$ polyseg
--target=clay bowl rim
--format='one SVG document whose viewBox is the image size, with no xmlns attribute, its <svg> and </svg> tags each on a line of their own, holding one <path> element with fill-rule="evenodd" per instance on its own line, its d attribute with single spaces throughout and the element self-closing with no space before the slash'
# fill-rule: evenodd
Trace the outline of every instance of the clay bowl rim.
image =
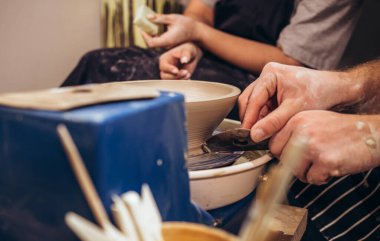
<svg viewBox="0 0 380 241">
<path fill-rule="evenodd" d="M 159 87 L 147 86 L 146 87 L 158 89 L 160 91 L 166 91 L 179 93 L 185 96 L 185 103 L 199 103 L 213 101 L 221 100 L 231 98 L 236 96 L 240 94 L 241 90 L 233 85 L 216 82 L 207 81 L 201 80 L 166 80 L 156 79 L 152 79 L 150 80 L 137 80 L 121 82 L 125 84 L 142 83 L 147 83 L 157 81 L 169 82 L 174 83 L 180 81 L 190 83 L 195 83 L 193 82 L 199 83 L 202 85 L 211 85 L 223 87 L 230 90 L 230 92 L 224 95 L 215 97 L 211 97 L 205 98 L 201 100 L 187 100 L 186 98 L 186 94 L 182 92 L 179 89 L 178 91 L 172 90 L 160 90 Z"/>
</svg>

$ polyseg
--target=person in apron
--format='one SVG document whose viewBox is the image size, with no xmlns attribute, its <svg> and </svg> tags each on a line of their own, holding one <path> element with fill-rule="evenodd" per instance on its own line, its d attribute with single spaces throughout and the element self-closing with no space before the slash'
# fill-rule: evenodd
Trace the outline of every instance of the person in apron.
<svg viewBox="0 0 380 241">
<path fill-rule="evenodd" d="M 234 35 L 268 44 L 275 45 L 278 37 L 281 31 L 289 22 L 293 9 L 293 0 L 273 0 L 265 1 L 264 5 L 262 0 L 231 0 L 227 1 L 220 1 L 215 5 L 214 12 L 214 27 L 224 32 Z M 62 86 L 83 85 L 83 84 L 150 79 L 160 79 L 159 62 L 159 58 L 162 52 L 151 49 L 144 49 L 137 47 L 130 47 L 128 48 L 102 49 L 93 51 L 85 55 L 73 71 L 64 82 Z M 211 53 L 206 51 L 203 58 L 200 61 L 191 77 L 193 79 L 218 82 L 229 84 L 236 86 L 242 90 L 257 77 L 255 75 L 243 69 L 237 67 L 217 57 Z M 230 118 L 238 119 L 238 112 L 236 106 L 230 116 Z"/>
<path fill-rule="evenodd" d="M 325 240 L 338 241 L 351 241 L 361 240 L 376 241 L 380 240 L 380 148 L 378 144 L 380 140 L 380 92 L 380 60 L 374 60 L 341 72 L 320 71 L 278 64 L 268 64 L 258 79 L 242 93 L 239 103 L 243 122 L 241 127 L 251 129 L 251 138 L 257 142 L 270 138 L 270 152 L 280 158 L 289 142 L 302 138 L 305 142 L 305 150 L 294 173 L 298 178 L 289 185 L 288 200 L 290 204 L 308 209 L 308 225 L 303 240 L 321 241 Z M 260 112 L 270 102 L 272 106 L 270 113 L 259 118 Z"/>
</svg>

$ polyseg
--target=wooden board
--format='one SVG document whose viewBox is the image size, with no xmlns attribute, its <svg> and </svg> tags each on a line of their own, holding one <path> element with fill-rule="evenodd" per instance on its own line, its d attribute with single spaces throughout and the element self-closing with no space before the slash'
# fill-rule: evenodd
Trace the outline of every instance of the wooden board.
<svg viewBox="0 0 380 241">
<path fill-rule="evenodd" d="M 275 212 L 274 216 L 273 229 L 280 232 L 272 241 L 300 241 L 306 229 L 307 223 L 307 209 L 301 208 L 285 205 L 280 205 Z"/>
<path fill-rule="evenodd" d="M 0 94 L 0 105 L 18 108 L 42 110 L 61 111 L 91 105 L 116 101 L 155 98 L 159 96 L 160 94 L 158 90 L 145 86 L 134 86 L 128 85 L 123 82 L 116 82 L 112 83 L 98 84 L 50 89 L 24 92 Z"/>
</svg>

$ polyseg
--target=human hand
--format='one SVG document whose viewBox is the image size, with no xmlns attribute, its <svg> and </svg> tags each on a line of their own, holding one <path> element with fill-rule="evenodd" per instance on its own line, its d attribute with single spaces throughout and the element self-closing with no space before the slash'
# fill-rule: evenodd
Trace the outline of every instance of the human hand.
<svg viewBox="0 0 380 241">
<path fill-rule="evenodd" d="M 353 115 L 343 114 L 327 111 L 310 110 L 298 113 L 288 121 L 288 123 L 276 134 L 271 138 L 269 147 L 272 153 L 276 156 L 281 158 L 284 148 L 291 138 L 296 137 L 304 137 L 307 141 L 305 151 L 295 170 L 295 175 L 302 181 L 318 185 L 326 183 L 332 177 L 363 172 L 380 165 L 380 135 L 379 131 L 380 127 L 380 115 Z"/>
<path fill-rule="evenodd" d="M 198 36 L 197 31 L 196 32 L 198 22 L 189 17 L 183 15 L 177 14 L 171 14 L 165 15 L 161 14 L 157 14 L 149 17 L 149 19 L 154 22 L 160 24 L 164 24 L 168 26 L 168 30 L 160 36 L 151 36 L 144 32 L 141 33 L 148 47 L 152 48 L 157 47 L 171 48 L 181 43 L 193 41 L 197 40 Z"/>
<path fill-rule="evenodd" d="M 189 79 L 194 71 L 197 65 L 203 54 L 201 49 L 193 43 L 185 43 L 178 46 L 166 52 L 160 56 L 159 63 L 160 73 L 161 79 Z"/>
<path fill-rule="evenodd" d="M 274 63 L 269 63 L 264 68 L 260 77 L 246 88 L 239 98 L 239 110 L 243 128 L 251 128 L 251 138 L 257 142 L 268 138 L 281 129 L 292 116 L 301 111 L 307 110 L 328 109 L 337 104 L 347 101 L 352 94 L 351 85 L 350 81 L 345 78 L 344 73 L 322 71 L 318 71 L 301 67 L 290 66 Z"/>
</svg>

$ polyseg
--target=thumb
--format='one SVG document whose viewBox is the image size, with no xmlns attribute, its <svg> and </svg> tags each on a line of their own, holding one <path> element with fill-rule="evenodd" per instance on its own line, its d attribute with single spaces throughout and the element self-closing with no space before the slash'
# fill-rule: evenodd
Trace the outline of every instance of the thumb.
<svg viewBox="0 0 380 241">
<path fill-rule="evenodd" d="M 270 113 L 265 117 L 257 122 L 251 129 L 251 137 L 253 141 L 258 142 L 266 139 L 270 137 L 276 133 L 283 128 L 290 118 L 294 116 L 298 111 L 299 113 L 300 108 L 296 102 L 292 101 L 284 101 L 279 107 Z"/>
</svg>

